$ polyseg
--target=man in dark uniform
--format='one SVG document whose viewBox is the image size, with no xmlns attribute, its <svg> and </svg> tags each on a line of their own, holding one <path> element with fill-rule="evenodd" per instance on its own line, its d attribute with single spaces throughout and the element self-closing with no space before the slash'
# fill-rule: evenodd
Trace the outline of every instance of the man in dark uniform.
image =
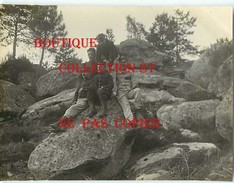
<svg viewBox="0 0 234 183">
<path fill-rule="evenodd" d="M 108 62 L 113 63 L 116 58 L 117 58 L 118 54 L 117 50 L 113 42 L 108 40 L 104 34 L 102 33 L 97 35 L 96 39 L 98 43 L 97 48 L 97 53 L 96 58 L 97 62 Z"/>
<path fill-rule="evenodd" d="M 118 52 L 116 47 L 112 41 L 109 41 L 103 33 L 99 34 L 98 34 L 96 38 L 97 42 L 98 42 L 97 49 L 96 61 L 99 63 L 101 63 L 105 62 L 106 63 L 110 63 L 112 64 L 117 61 L 116 60 L 118 56 Z M 113 94 L 116 95 L 117 88 L 116 87 L 116 73 L 114 67 L 111 73 L 112 79 L 113 77 L 114 86 L 113 90 Z"/>
<path fill-rule="evenodd" d="M 89 117 L 93 117 L 97 112 L 95 108 L 95 99 L 98 98 L 101 104 L 102 108 L 102 109 L 99 115 L 97 115 L 101 118 L 105 117 L 108 113 L 107 106 L 107 101 L 110 97 L 111 99 L 112 91 L 114 85 L 112 77 L 109 73 L 104 70 L 102 71 L 104 72 L 100 72 L 100 69 L 98 69 L 99 73 L 93 77 L 93 83 L 88 92 L 88 99 L 89 105 L 91 109 L 89 115 Z"/>
</svg>

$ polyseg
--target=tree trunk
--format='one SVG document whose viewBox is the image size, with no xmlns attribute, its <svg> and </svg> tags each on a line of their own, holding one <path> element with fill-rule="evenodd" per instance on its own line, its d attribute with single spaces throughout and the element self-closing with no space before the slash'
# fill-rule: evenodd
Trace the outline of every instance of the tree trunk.
<svg viewBox="0 0 234 183">
<path fill-rule="evenodd" d="M 17 37 L 17 33 L 18 29 L 17 31 L 18 26 L 17 28 L 18 22 L 15 22 L 15 29 L 14 34 L 13 47 L 13 58 L 15 59 L 16 55 L 16 51 Z"/>
<path fill-rule="evenodd" d="M 179 63 L 180 61 L 179 48 L 177 47 L 179 47 L 177 43 L 176 50 L 176 63 Z"/>
<path fill-rule="evenodd" d="M 42 52 L 40 61 L 39 65 L 41 66 L 43 61 L 44 54 L 45 48 L 46 47 L 42 46 Z"/>
</svg>

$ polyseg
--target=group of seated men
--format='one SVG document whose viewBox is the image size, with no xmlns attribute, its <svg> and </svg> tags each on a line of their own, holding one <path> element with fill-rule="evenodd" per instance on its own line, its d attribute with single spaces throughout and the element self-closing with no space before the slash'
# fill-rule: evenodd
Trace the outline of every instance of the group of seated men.
<svg viewBox="0 0 234 183">
<path fill-rule="evenodd" d="M 130 106 L 129 99 L 132 99 L 133 104 L 136 114 L 140 113 L 146 118 L 153 118 L 153 114 L 144 107 L 140 90 L 137 86 L 137 84 L 134 80 L 134 78 L 130 72 L 125 72 L 120 73 L 112 72 L 111 74 L 107 72 L 100 72 L 96 73 L 83 73 L 78 76 L 78 84 L 72 104 L 66 111 L 62 118 L 72 118 L 76 116 L 89 107 L 90 110 L 87 117 L 92 117 L 96 115 L 97 111 L 95 107 L 96 100 L 98 99 L 101 105 L 101 110 L 97 117 L 103 118 L 108 115 L 107 101 L 112 97 L 113 91 L 116 95 L 117 100 L 121 107 L 123 111 L 124 117 L 129 120 L 133 120 L 134 116 Z M 99 34 L 97 37 L 98 46 L 97 44 L 97 51 L 93 48 L 89 48 L 87 51 L 89 60 L 88 65 L 96 63 L 104 63 L 102 62 L 126 64 L 127 60 L 124 55 L 119 54 L 113 42 L 109 41 L 104 34 Z M 58 127 L 59 122 L 55 122 L 57 123 L 51 124 L 51 127 L 58 131 L 64 131 Z"/>
</svg>

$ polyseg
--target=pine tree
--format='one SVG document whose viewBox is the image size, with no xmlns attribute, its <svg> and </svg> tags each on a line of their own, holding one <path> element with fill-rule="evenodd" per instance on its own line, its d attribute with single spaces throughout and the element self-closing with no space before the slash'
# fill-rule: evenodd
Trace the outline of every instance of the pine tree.
<svg viewBox="0 0 234 183">
<path fill-rule="evenodd" d="M 157 15 L 155 19 L 155 21 L 150 29 L 150 32 L 146 38 L 149 42 L 153 44 L 158 51 L 166 53 L 170 55 L 172 55 L 173 49 L 176 46 L 174 40 L 175 34 L 174 30 L 176 26 L 175 27 L 175 23 L 170 17 L 167 13 L 162 13 L 161 15 Z"/>
<path fill-rule="evenodd" d="M 33 10 L 32 17 L 31 21 L 29 23 L 29 27 L 34 38 L 40 38 L 43 40 L 46 38 L 51 38 L 64 37 L 67 35 L 67 31 L 65 31 L 65 24 L 61 22 L 63 21 L 63 17 L 62 13 L 57 11 L 57 6 L 35 6 Z M 45 50 L 47 50 L 51 53 L 56 53 L 55 48 L 49 47 L 51 48 L 47 48 L 43 46 L 42 45 L 42 49 L 40 63 L 39 65 L 42 65 L 43 60 L 45 52 Z"/>
<path fill-rule="evenodd" d="M 69 48 L 67 44 L 63 47 L 61 45 L 58 49 L 57 47 L 55 53 L 54 65 L 56 66 L 60 63 L 62 62 L 65 63 L 81 63 L 82 61 L 82 60 L 78 58 L 74 48 Z"/>
<path fill-rule="evenodd" d="M 190 17 L 190 12 L 188 12 L 184 13 L 184 12 L 178 9 L 176 10 L 175 11 L 175 16 L 173 17 L 172 18 L 175 23 L 176 28 L 175 29 L 175 40 L 174 38 L 175 44 L 176 45 L 174 49 L 174 50 L 176 58 L 176 62 L 180 62 L 181 60 L 181 55 L 186 54 L 184 53 L 192 54 L 196 54 L 198 49 L 198 46 L 193 46 L 191 41 L 187 37 L 194 34 L 194 31 L 191 30 L 191 28 L 195 27 L 196 18 L 192 17 Z"/>
<path fill-rule="evenodd" d="M 29 38 L 29 33 L 27 25 L 30 18 L 31 14 L 32 7 L 27 5 L 3 5 L 0 9 L 0 20 L 1 18 L 0 25 L 0 41 L 4 47 L 13 43 L 13 53 L 12 55 L 14 59 L 16 55 L 16 49 L 18 42 L 27 42 Z"/>
<path fill-rule="evenodd" d="M 106 31 L 106 33 L 107 39 L 113 42 L 115 42 L 115 38 L 114 40 L 115 37 L 113 33 L 113 30 L 111 28 L 107 28 Z"/>
<path fill-rule="evenodd" d="M 190 30 L 195 26 L 196 18 L 192 17 L 190 17 L 190 13 L 188 12 L 184 13 L 184 12 L 178 9 L 174 11 L 176 15 L 170 16 L 166 13 L 160 14 L 162 15 L 157 15 L 148 35 L 147 35 L 146 39 L 155 46 L 156 49 L 160 51 L 168 54 L 172 57 L 175 58 L 176 62 L 180 62 L 181 60 L 181 56 L 185 55 L 186 54 L 195 54 L 199 53 L 198 50 L 198 46 L 193 46 L 193 42 L 189 40 L 189 36 L 193 35 L 194 31 Z"/>
<path fill-rule="evenodd" d="M 132 18 L 128 15 L 126 18 L 127 22 L 126 26 L 128 34 L 127 38 L 130 39 L 134 38 L 137 39 L 145 39 L 145 38 L 147 34 L 147 33 L 145 29 L 143 24 L 139 22 L 136 22 L 135 18 Z"/>
</svg>

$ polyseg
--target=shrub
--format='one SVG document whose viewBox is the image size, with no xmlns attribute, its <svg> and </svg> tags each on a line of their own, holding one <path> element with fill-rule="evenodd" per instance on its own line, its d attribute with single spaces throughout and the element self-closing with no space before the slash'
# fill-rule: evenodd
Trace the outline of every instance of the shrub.
<svg viewBox="0 0 234 183">
<path fill-rule="evenodd" d="M 223 39 L 218 39 L 216 43 L 211 45 L 210 48 L 209 48 L 204 52 L 203 56 L 207 57 L 209 60 L 210 64 L 217 68 L 218 67 L 230 56 L 232 55 L 233 51 L 233 46 L 232 41 L 229 41 L 226 37 L 225 39 L 221 38 Z"/>
<path fill-rule="evenodd" d="M 18 75 L 19 73 L 24 71 L 33 72 L 32 63 L 24 56 L 17 59 L 16 59 L 9 57 L 8 60 L 7 60 L 0 65 L 0 79 L 5 80 L 11 82 L 15 84 L 19 84 L 17 83 Z"/>
</svg>

